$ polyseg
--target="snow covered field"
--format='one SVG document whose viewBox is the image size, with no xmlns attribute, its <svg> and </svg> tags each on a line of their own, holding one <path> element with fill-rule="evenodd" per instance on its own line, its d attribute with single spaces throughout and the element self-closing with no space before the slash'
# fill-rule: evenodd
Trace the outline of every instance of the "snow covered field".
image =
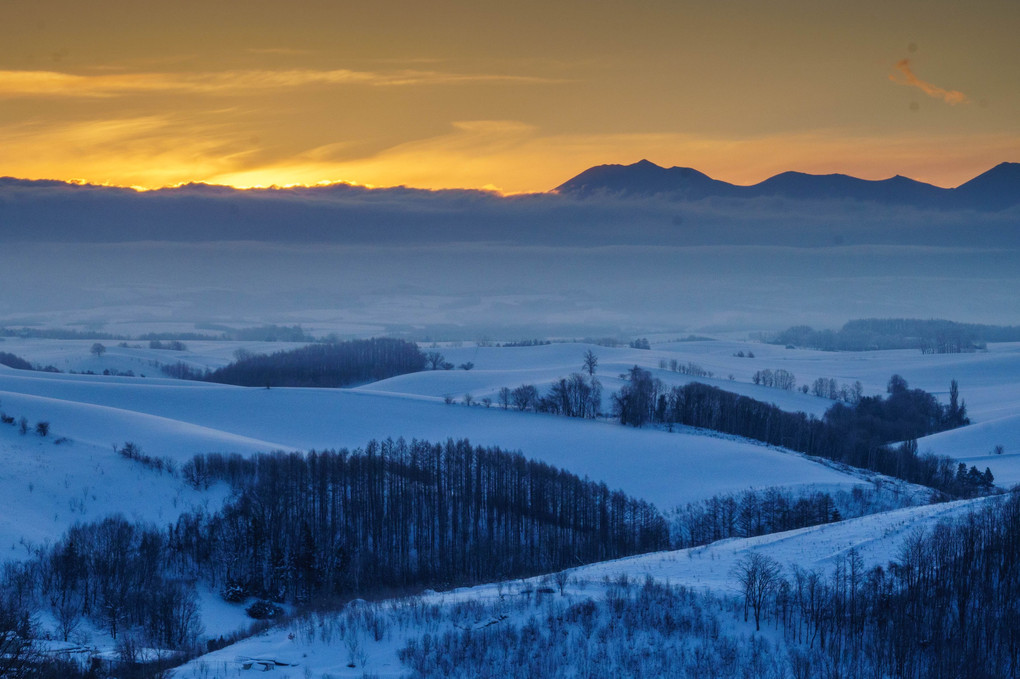
<svg viewBox="0 0 1020 679">
<path fill-rule="evenodd" d="M 530 347 L 437 346 L 453 364 L 474 363 L 473 370 L 429 371 L 392 378 L 353 389 L 249 389 L 159 378 L 156 364 L 183 361 L 197 368 L 224 366 L 238 348 L 256 352 L 278 351 L 293 345 L 250 342 L 189 342 L 185 352 L 151 349 L 141 342 L 123 349 L 108 341 L 107 353 L 98 358 L 89 353 L 91 342 L 7 338 L 0 349 L 61 370 L 135 372 L 141 378 L 26 372 L 0 366 L 0 409 L 30 422 L 49 421 L 53 432 L 48 439 L 17 435 L 12 428 L 0 428 L 0 455 L 4 460 L 6 510 L 0 520 L 0 545 L 54 538 L 73 520 L 109 510 L 159 520 L 175 516 L 179 505 L 188 506 L 192 492 L 167 478 L 145 481 L 166 491 L 134 492 L 147 498 L 141 509 L 128 502 L 119 470 L 148 479 L 152 473 L 118 457 L 111 446 L 133 441 L 149 455 L 184 461 L 198 453 L 360 447 L 373 438 L 399 437 L 435 440 L 467 437 L 477 444 L 514 449 L 652 501 L 662 508 L 718 494 L 774 485 L 834 489 L 851 487 L 861 480 L 791 454 L 748 442 L 684 432 L 625 429 L 614 424 L 462 405 L 463 396 L 495 399 L 500 388 L 530 383 L 544 390 L 552 381 L 580 370 L 583 353 L 590 348 L 599 358 L 598 374 L 605 388 L 604 407 L 622 382 L 619 376 L 635 364 L 647 368 L 666 383 L 683 383 L 694 378 L 657 367 L 664 361 L 694 362 L 715 375 L 697 379 L 791 409 L 821 415 L 832 402 L 809 395 L 751 384 L 753 371 L 766 368 L 790 370 L 802 384 L 823 376 L 842 382 L 862 381 L 866 393 L 882 393 L 890 375 L 898 372 L 913 385 L 944 395 L 951 379 L 957 379 L 974 425 L 922 439 L 919 446 L 993 471 L 1000 486 L 1020 481 L 1020 344 L 992 344 L 986 353 L 926 356 L 914 351 L 840 353 L 803 350 L 732 340 L 660 343 L 647 350 L 564 343 Z M 1003 445 L 1004 455 L 990 454 L 996 445 Z M 70 440 L 62 446 L 52 444 L 60 436 Z"/>
<path fill-rule="evenodd" d="M 186 352 L 150 349 L 143 342 L 120 348 L 112 341 L 101 358 L 89 354 L 91 341 L 5 339 L 0 350 L 65 371 L 134 372 L 133 377 L 19 371 L 0 366 L 0 411 L 27 421 L 30 431 L 22 436 L 16 426 L 0 425 L 0 559 L 26 558 L 30 546 L 54 540 L 72 523 L 119 512 L 132 519 L 162 524 L 195 507 L 216 508 L 227 495 L 224 487 L 198 492 L 173 476 L 150 470 L 117 454 L 113 447 L 132 441 L 148 455 L 183 462 L 197 453 L 356 448 L 373 438 L 470 439 L 473 443 L 513 449 L 656 503 L 661 509 L 723 493 L 773 486 L 830 490 L 848 489 L 868 481 L 797 455 L 738 439 L 685 430 L 674 432 L 629 428 L 605 421 L 584 421 L 477 405 L 482 398 L 496 399 L 500 388 L 534 383 L 542 392 L 555 380 L 581 370 L 582 354 L 590 348 L 599 358 L 598 375 L 605 387 L 604 409 L 628 369 L 639 364 L 670 385 L 696 378 L 660 368 L 661 361 L 693 362 L 714 374 L 695 379 L 793 410 L 821 415 L 833 402 L 806 394 L 753 385 L 751 375 L 762 368 L 789 370 L 801 385 L 822 376 L 846 383 L 861 380 L 865 394 L 881 393 L 894 372 L 946 401 L 949 381 L 957 379 L 973 425 L 922 439 L 918 446 L 992 471 L 1003 487 L 1020 481 L 1020 344 L 991 345 L 986 353 L 928 356 L 912 351 L 841 353 L 799 350 L 735 340 L 653 343 L 651 350 L 564 343 L 531 347 L 428 346 L 456 365 L 473 362 L 472 370 L 426 371 L 347 389 L 244 388 L 160 378 L 157 365 L 182 361 L 198 369 L 229 364 L 235 351 L 272 352 L 296 346 L 279 343 L 237 342 L 188 342 Z M 870 564 L 886 563 L 912 529 L 964 511 L 970 502 L 909 509 L 811 529 L 593 565 L 572 573 L 590 584 L 573 586 L 573 596 L 589 596 L 603 577 L 644 575 L 725 593 L 733 589 L 732 564 L 750 549 L 762 550 L 783 562 L 824 568 L 853 545 Z M 209 634 L 236 629 L 244 622 L 241 612 L 207 593 L 203 596 L 203 617 Z M 253 639 L 213 655 L 216 663 L 294 646 L 284 631 Z M 349 671 L 332 650 L 309 647 L 305 667 L 342 676 Z M 395 667 L 396 641 L 371 651 L 379 657 L 368 668 L 384 676 Z M 442 601 L 495 595 L 495 585 L 438 596 Z M 31 430 L 40 420 L 50 423 L 50 435 L 41 438 Z M 462 404 L 469 393 L 476 405 Z M 1006 453 L 991 454 L 998 444 Z"/>
<path fill-rule="evenodd" d="M 0 457 L 24 458 L 26 446 L 42 447 L 50 463 L 60 467 L 65 456 L 80 461 L 86 448 L 90 455 L 116 458 L 111 445 L 132 441 L 147 454 L 183 462 L 202 452 L 241 452 L 359 447 L 374 438 L 401 437 L 442 441 L 448 438 L 469 438 L 473 443 L 515 450 L 652 501 L 662 508 L 752 487 L 785 486 L 828 490 L 845 489 L 863 483 L 861 479 L 793 454 L 746 441 L 691 433 L 628 429 L 609 422 L 584 421 L 539 414 L 445 404 L 438 400 L 329 389 L 255 389 L 151 379 L 56 375 L 5 370 L 0 373 L 0 408 L 33 423 L 49 420 L 52 431 L 49 439 L 15 434 L 15 427 L 6 427 Z M 52 520 L 55 508 L 44 505 L 35 510 L 43 515 L 34 525 L 52 525 L 49 536 L 35 532 L 32 538 L 57 537 L 67 522 Z M 102 485 L 101 472 L 75 468 L 74 494 L 83 486 Z M 54 437 L 68 437 L 72 444 L 53 445 Z M 68 500 L 59 492 L 52 505 L 66 505 Z M 16 533 L 0 536 L 16 542 L 18 521 L 11 524 Z M 28 480 L 19 476 L 16 486 L 27 488 Z"/>
</svg>

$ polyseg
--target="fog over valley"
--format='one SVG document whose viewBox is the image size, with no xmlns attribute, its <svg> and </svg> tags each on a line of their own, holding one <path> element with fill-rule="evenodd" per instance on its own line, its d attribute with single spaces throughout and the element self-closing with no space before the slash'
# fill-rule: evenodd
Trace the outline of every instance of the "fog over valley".
<svg viewBox="0 0 1020 679">
<path fill-rule="evenodd" d="M 648 196 L 535 194 L 507 197 L 476 191 L 429 191 L 338 186 L 247 191 L 198 185 L 148 192 L 60 183 L 0 181 L 0 288 L 16 292 L 0 298 L 0 324 L 115 324 L 133 321 L 184 323 L 219 321 L 301 323 L 344 334 L 403 333 L 471 339 L 483 334 L 544 334 L 582 336 L 604 333 L 777 329 L 801 323 L 832 327 L 856 317 L 937 317 L 991 323 L 1018 316 L 1020 303 L 1014 294 L 1020 275 L 1020 206 L 996 210 L 929 209 L 846 199 L 808 200 L 780 197 L 678 199 L 669 195 Z"/>
</svg>

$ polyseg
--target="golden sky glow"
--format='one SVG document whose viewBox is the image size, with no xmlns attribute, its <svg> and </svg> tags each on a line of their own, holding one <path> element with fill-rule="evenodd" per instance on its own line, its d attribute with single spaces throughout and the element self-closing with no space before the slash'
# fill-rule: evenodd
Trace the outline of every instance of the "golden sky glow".
<svg viewBox="0 0 1020 679">
<path fill-rule="evenodd" d="M 875 179 L 901 174 L 945 186 L 956 185 L 1000 162 L 1020 160 L 1020 4 L 1013 0 L 960 3 L 935 1 L 833 3 L 808 1 L 688 3 L 680 0 L 649 0 L 641 3 L 531 2 L 264 2 L 93 3 L 11 0 L 0 23 L 0 175 L 155 187 L 199 180 L 240 186 L 347 181 L 383 186 L 489 187 L 511 192 L 548 190 L 591 165 L 649 159 L 662 165 L 692 166 L 723 180 L 749 184 L 781 171 L 842 172 Z"/>
</svg>

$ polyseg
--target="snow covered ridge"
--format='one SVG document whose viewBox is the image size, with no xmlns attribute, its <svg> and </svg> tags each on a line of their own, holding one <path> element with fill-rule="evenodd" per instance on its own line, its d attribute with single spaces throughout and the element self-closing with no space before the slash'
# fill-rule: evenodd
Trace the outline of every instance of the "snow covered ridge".
<svg viewBox="0 0 1020 679">
<path fill-rule="evenodd" d="M 1004 592 L 1020 584 L 1020 573 L 1008 528 L 1020 514 L 1020 498 L 973 500 L 906 509 L 825 526 L 674 552 L 657 553 L 582 567 L 559 574 L 376 603 L 354 602 L 338 613 L 316 613 L 293 620 L 283 627 L 196 659 L 173 672 L 178 679 L 234 676 L 244 658 L 260 658 L 299 665 L 287 676 L 378 677 L 417 676 L 575 676 L 582 668 L 588 676 L 772 676 L 820 676 L 826 667 L 841 666 L 845 676 L 932 676 L 933 667 L 967 661 L 995 676 L 1007 676 L 1011 658 L 1006 636 L 1017 620 L 1016 606 L 1001 608 Z M 747 569 L 755 555 L 776 567 L 760 601 L 761 633 L 756 635 L 752 604 L 745 623 L 745 599 L 749 592 Z M 1004 564 L 1011 575 L 1001 592 L 971 590 L 963 599 L 943 579 L 949 577 L 966 589 L 965 576 Z M 962 635 L 977 642 L 973 647 L 960 643 L 959 619 L 983 620 Z M 896 656 L 916 669 L 908 673 L 889 669 Z"/>
</svg>

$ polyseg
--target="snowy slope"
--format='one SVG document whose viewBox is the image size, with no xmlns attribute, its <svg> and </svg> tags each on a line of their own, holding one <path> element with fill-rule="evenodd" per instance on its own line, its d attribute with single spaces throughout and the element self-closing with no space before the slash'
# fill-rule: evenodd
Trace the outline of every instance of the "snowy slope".
<svg viewBox="0 0 1020 679">
<path fill-rule="evenodd" d="M 854 547 L 861 556 L 867 569 L 896 559 L 904 539 L 916 530 L 929 530 L 943 520 L 953 520 L 999 498 L 992 497 L 900 509 L 841 522 L 751 538 L 723 540 L 706 546 L 670 552 L 663 552 L 606 562 L 576 569 L 576 576 L 593 581 L 622 574 L 641 579 L 648 575 L 654 578 L 688 586 L 708 589 L 720 593 L 736 593 L 736 583 L 731 572 L 740 558 L 753 551 L 768 555 L 788 568 L 795 564 L 803 569 L 828 572 L 834 562 Z"/>
<path fill-rule="evenodd" d="M 52 366 L 63 372 L 91 372 L 101 375 L 104 370 L 123 372 L 130 370 L 136 374 L 151 377 L 161 377 L 159 365 L 183 362 L 197 369 L 218 368 L 234 360 L 234 352 L 239 349 L 254 353 L 269 353 L 305 346 L 297 343 L 238 341 L 185 341 L 185 351 L 162 349 L 150 349 L 148 341 L 98 340 L 105 348 L 105 352 L 97 357 L 90 352 L 95 340 L 67 340 L 4 338 L 0 345 L 0 351 L 14 354 L 41 367 Z"/>
<path fill-rule="evenodd" d="M 923 439 L 920 446 L 993 470 L 1000 485 L 1020 476 L 1020 344 L 994 345 L 985 353 L 941 356 L 901 351 L 857 353 L 817 352 L 728 340 L 654 344 L 652 351 L 567 343 L 535 347 L 438 347 L 449 362 L 474 362 L 473 370 L 428 371 L 349 389 L 253 389 L 158 378 L 155 364 L 182 360 L 199 369 L 229 363 L 236 348 L 270 352 L 289 347 L 278 343 L 189 342 L 186 353 L 106 343 L 107 353 L 99 359 L 89 354 L 90 341 L 7 340 L 0 349 L 61 369 L 133 371 L 140 377 L 38 373 L 0 367 L 0 411 L 35 422 L 49 421 L 53 432 L 46 438 L 0 425 L 0 553 L 16 559 L 28 555 L 22 540 L 35 544 L 58 537 L 71 523 L 118 511 L 129 517 L 164 524 L 194 506 L 216 507 L 224 500 L 224 487 L 204 494 L 116 454 L 112 446 L 134 441 L 149 455 L 183 461 L 202 451 L 239 452 L 363 446 L 371 438 L 399 437 L 438 440 L 467 437 L 475 443 L 513 449 L 650 500 L 663 508 L 728 492 L 771 486 L 847 489 L 863 481 L 797 455 L 748 442 L 689 431 L 634 430 L 608 422 L 585 421 L 459 404 L 464 394 L 494 398 L 500 388 L 529 383 L 542 387 L 581 368 L 582 356 L 588 348 L 596 353 L 606 397 L 623 383 L 619 376 L 635 364 L 647 368 L 669 385 L 693 379 L 658 367 L 662 360 L 693 361 L 716 375 L 703 381 L 794 410 L 820 415 L 832 402 L 807 395 L 752 385 L 751 373 L 764 368 L 791 370 L 802 384 L 820 376 L 848 383 L 860 378 L 867 393 L 882 393 L 891 373 L 902 374 L 912 385 L 945 395 L 950 379 L 957 379 L 975 425 Z M 902 537 L 917 525 L 932 525 L 939 517 L 965 511 L 967 502 L 909 509 L 823 527 L 590 566 L 575 572 L 593 593 L 603 576 L 645 574 L 723 592 L 734 586 L 729 575 L 733 563 L 751 548 L 806 567 L 824 567 L 852 545 L 871 563 L 883 563 L 894 556 Z M 206 592 L 204 617 L 210 632 L 235 629 L 244 617 Z M 315 671 L 343 675 L 347 668 L 331 649 L 303 649 L 324 659 Z M 254 656 L 270 644 L 289 649 L 295 641 L 273 632 L 242 652 Z M 442 595 L 444 601 L 497 594 L 493 586 Z M 394 667 L 395 639 L 375 650 Z M 996 444 L 1004 444 L 1006 455 L 988 455 Z M 459 401 L 455 406 L 442 403 L 447 394 Z M 230 661 L 241 651 L 225 649 Z M 754 351 L 754 359 L 733 354 Z"/>
<path fill-rule="evenodd" d="M 494 397 L 500 387 L 531 383 L 540 387 L 580 369 L 585 350 L 596 352 L 606 396 L 621 384 L 619 375 L 636 364 L 650 369 L 665 382 L 684 382 L 691 378 L 658 368 L 660 360 L 693 361 L 718 375 L 705 381 L 795 410 L 820 414 L 832 403 L 826 399 L 749 384 L 751 372 L 767 367 L 791 370 L 801 383 L 825 375 L 846 383 L 860 378 L 867 394 L 882 392 L 890 374 L 901 373 L 915 386 L 945 392 L 950 379 L 957 378 L 975 425 L 922 439 L 919 447 L 992 469 L 1000 486 L 1020 481 L 1020 344 L 990 345 L 989 352 L 935 356 L 912 351 L 838 353 L 791 349 L 755 343 L 722 340 L 655 344 L 652 351 L 569 343 L 530 347 L 437 347 L 453 363 L 474 362 L 473 370 L 431 371 L 398 377 L 349 390 L 246 389 L 153 377 L 131 378 L 24 372 L 0 366 L 0 409 L 31 421 L 50 420 L 54 437 L 65 436 L 101 455 L 112 455 L 112 445 L 132 440 L 150 455 L 185 460 L 197 453 L 213 451 L 249 453 L 260 450 L 359 447 L 372 438 L 399 437 L 441 440 L 468 436 L 474 443 L 513 449 L 649 499 L 663 508 L 720 493 L 771 485 L 846 488 L 858 480 L 799 458 L 750 443 L 698 435 L 626 429 L 612 424 L 441 403 L 444 396 Z M 100 359 L 89 354 L 90 341 L 6 339 L 0 347 L 38 363 L 79 370 L 153 368 L 151 362 L 183 360 L 197 367 L 215 367 L 230 361 L 235 350 L 274 351 L 289 347 L 280 343 L 189 342 L 186 353 L 112 344 Z M 63 521 L 52 521 L 55 511 L 28 502 L 35 520 L 8 520 L 8 525 L 24 525 L 31 540 L 55 536 Z M 21 470 L 9 478 L 23 490 L 43 471 Z M 29 438 L 2 442 L 4 458 L 20 455 L 18 446 Z M 78 487 L 102 485 L 83 469 L 75 471 Z M 52 462 L 60 468 L 69 448 L 53 446 Z M 56 503 L 66 507 L 74 498 L 68 487 Z M 16 542 L 16 533 L 0 533 L 0 538 Z M 755 358 L 736 357 L 737 352 L 755 352 Z M 1006 455 L 989 454 L 1000 443 Z"/>
<path fill-rule="evenodd" d="M 584 353 L 590 349 L 599 358 L 597 376 L 604 387 L 604 410 L 610 409 L 609 395 L 624 384 L 623 375 L 635 365 L 649 370 L 666 385 L 678 385 L 698 381 L 777 405 L 785 410 L 802 411 L 820 416 L 832 404 L 828 400 L 793 392 L 759 386 L 751 383 L 752 370 L 739 379 L 733 365 L 721 362 L 705 363 L 700 355 L 685 355 L 682 362 L 693 361 L 713 372 L 713 377 L 693 377 L 660 368 L 660 361 L 667 361 L 677 356 L 666 351 L 611 348 L 581 343 L 559 343 L 534 347 L 468 347 L 438 350 L 455 366 L 470 362 L 475 366 L 472 370 L 430 371 L 395 377 L 360 387 L 364 391 L 426 396 L 439 398 L 449 395 L 458 400 L 470 393 L 475 400 L 487 397 L 495 401 L 501 387 L 514 388 L 523 384 L 533 384 L 544 392 L 552 382 L 581 371 Z M 729 357 L 730 362 L 735 363 L 743 359 Z M 736 369 L 746 368 L 746 358 L 745 365 L 737 364 Z M 734 374 L 734 380 L 727 379 L 730 374 Z"/>
<path fill-rule="evenodd" d="M 520 450 L 525 454 L 621 489 L 665 507 L 721 493 L 771 485 L 847 488 L 860 480 L 795 455 L 748 442 L 693 434 L 631 429 L 606 422 L 583 421 L 547 415 L 507 411 L 348 390 L 314 389 L 264 389 L 128 378 L 100 378 L 7 371 L 0 373 L 0 402 L 10 413 L 51 421 L 55 433 L 86 441 L 111 443 L 132 440 L 153 455 L 185 460 L 200 452 L 359 447 L 372 438 L 400 437 L 439 440 L 468 437 L 473 443 Z"/>
<path fill-rule="evenodd" d="M 944 432 L 920 439 L 918 443 L 920 449 L 951 456 L 970 466 L 975 466 L 982 471 L 987 467 L 993 471 L 996 484 L 1002 487 L 1011 487 L 1020 482 L 1020 413 L 991 420 L 980 422 L 961 429 Z M 1001 444 L 1004 454 L 994 454 L 995 448 Z"/>
<path fill-rule="evenodd" d="M 0 560 L 28 558 L 28 547 L 58 538 L 74 522 L 97 520 L 111 513 L 120 513 L 129 519 L 160 524 L 172 522 L 182 513 L 197 507 L 217 507 L 226 496 L 227 489 L 221 486 L 201 493 L 167 474 L 161 474 L 118 455 L 109 443 L 118 441 L 116 437 L 104 442 L 98 434 L 93 441 L 74 439 L 57 444 L 57 439 L 65 435 L 61 428 L 76 429 L 68 419 L 45 439 L 31 432 L 21 436 L 14 426 L 0 425 Z M 153 436 L 174 435 L 162 422 L 136 422 L 134 426 L 155 425 L 147 430 Z M 37 399 L 43 407 L 39 412 L 62 414 L 47 400 Z M 72 406 L 69 412 L 89 416 L 88 407 Z M 5 398 L 3 408 L 16 413 L 21 409 L 9 409 Z M 92 426 L 77 431 L 100 431 Z M 104 426 L 101 414 L 97 426 Z"/>
<path fill-rule="evenodd" d="M 954 520 L 995 499 L 981 499 L 899 510 L 838 523 L 748 539 L 727 540 L 704 547 L 632 557 L 572 569 L 565 592 L 569 602 L 605 596 L 605 582 L 618 580 L 622 575 L 637 583 L 649 576 L 664 583 L 686 586 L 724 596 L 740 592 L 732 570 L 739 559 L 752 551 L 762 552 L 781 562 L 788 576 L 792 565 L 825 573 L 851 548 L 857 548 L 867 569 L 895 559 L 905 537 L 917 530 L 928 530 L 942 520 Z M 416 625 L 407 625 L 407 610 L 420 610 L 424 603 L 448 608 L 473 600 L 487 605 L 477 609 L 483 616 L 495 609 L 516 623 L 543 607 L 537 596 L 531 609 L 532 596 L 521 593 L 547 583 L 536 577 L 530 581 L 484 585 L 372 605 L 358 604 L 377 616 L 393 622 L 379 641 L 365 632 L 348 631 L 341 634 L 338 628 L 363 616 L 355 606 L 339 614 L 316 615 L 251 638 L 193 660 L 174 671 L 173 676 L 182 679 L 237 676 L 240 658 L 272 659 L 294 665 L 276 668 L 280 677 L 328 676 L 337 677 L 361 677 L 366 670 L 376 676 L 394 677 L 408 674 L 396 655 L 409 639 L 445 631 L 449 625 L 435 619 Z M 489 622 L 485 618 L 460 620 L 459 626 L 482 627 Z M 551 594 L 550 605 L 560 601 L 559 594 Z M 358 667 L 347 667 L 356 657 Z"/>
<path fill-rule="evenodd" d="M 583 343 L 559 343 L 534 347 L 422 346 L 424 351 L 439 351 L 454 365 L 472 361 L 474 369 L 422 373 L 397 377 L 368 385 L 362 389 L 398 394 L 461 398 L 466 392 L 477 398 L 494 395 L 503 386 L 514 387 L 524 383 L 544 384 L 581 370 L 583 354 L 590 349 L 599 357 L 598 375 L 609 393 L 619 385 L 618 376 L 634 365 L 649 369 L 667 383 L 685 383 L 693 378 L 658 368 L 661 360 L 693 361 L 715 375 L 698 380 L 769 402 L 787 410 L 821 415 L 832 403 L 828 400 L 751 384 L 753 372 L 764 369 L 786 369 L 796 376 L 798 386 L 812 383 L 817 377 L 834 378 L 839 384 L 861 380 L 865 394 L 884 394 L 890 375 L 901 374 L 910 384 L 947 399 L 950 380 L 957 379 L 974 423 L 1020 414 L 1020 343 L 989 344 L 987 351 L 967 354 L 925 355 L 913 350 L 858 352 L 829 352 L 731 340 L 652 343 L 652 350 L 597 346 Z M 104 369 L 129 370 L 152 378 L 160 375 L 154 363 L 173 363 L 179 360 L 197 368 L 215 368 L 231 362 L 234 350 L 241 348 L 254 353 L 270 353 L 301 345 L 260 342 L 187 342 L 187 352 L 148 349 L 146 343 L 130 342 L 126 349 L 106 341 L 107 353 L 99 359 L 89 355 L 90 341 L 6 338 L 0 345 L 0 349 L 41 365 L 53 364 L 57 369 L 100 372 Z"/>
</svg>

